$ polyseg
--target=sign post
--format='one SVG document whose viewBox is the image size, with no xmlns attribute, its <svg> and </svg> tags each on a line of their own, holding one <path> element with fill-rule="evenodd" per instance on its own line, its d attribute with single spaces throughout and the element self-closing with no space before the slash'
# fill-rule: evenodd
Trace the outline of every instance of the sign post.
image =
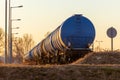
<svg viewBox="0 0 120 80">
<path fill-rule="evenodd" d="M 111 51 L 113 51 L 113 38 L 116 37 L 117 33 L 116 29 L 112 27 L 110 27 L 107 31 L 107 35 L 110 39 L 111 37 Z"/>
</svg>

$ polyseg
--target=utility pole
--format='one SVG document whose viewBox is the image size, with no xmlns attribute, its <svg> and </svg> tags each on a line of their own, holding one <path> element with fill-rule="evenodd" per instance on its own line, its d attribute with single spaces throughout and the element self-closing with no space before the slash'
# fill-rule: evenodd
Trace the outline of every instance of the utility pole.
<svg viewBox="0 0 120 80">
<path fill-rule="evenodd" d="M 9 22 L 8 35 L 8 51 L 9 59 L 9 63 L 12 63 L 12 26 L 11 22 L 12 24 L 11 19 L 11 0 L 9 0 Z"/>
<path fill-rule="evenodd" d="M 98 41 L 99 50 L 100 52 L 100 43 L 104 42 L 102 41 L 100 41 L 96 40 L 97 43 Z"/>
<path fill-rule="evenodd" d="M 7 0 L 5 0 L 5 53 L 4 62 L 6 65 L 7 61 Z"/>
<path fill-rule="evenodd" d="M 11 0 L 9 0 L 9 22 L 8 35 L 8 51 L 9 59 L 9 63 L 12 63 L 13 62 L 12 53 L 12 21 L 20 21 L 22 19 L 12 19 L 12 8 L 17 8 L 24 7 L 22 5 L 18 6 L 11 7 Z"/>
</svg>

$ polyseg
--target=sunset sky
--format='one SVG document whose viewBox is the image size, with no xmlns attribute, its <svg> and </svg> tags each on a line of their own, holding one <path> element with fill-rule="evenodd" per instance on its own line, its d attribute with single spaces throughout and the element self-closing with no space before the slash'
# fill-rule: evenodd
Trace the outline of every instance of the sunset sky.
<svg viewBox="0 0 120 80">
<path fill-rule="evenodd" d="M 19 18 L 23 20 L 19 21 L 16 21 L 12 22 L 13 27 L 20 27 L 20 29 L 18 30 L 13 30 L 13 33 L 18 32 L 19 34 L 14 36 L 20 37 L 25 33 L 32 34 L 34 41 L 35 39 L 36 44 L 41 41 L 44 37 L 44 36 L 48 31 L 51 32 L 56 28 L 64 21 L 69 17 L 75 14 L 82 14 L 88 18 L 92 21 L 95 27 L 96 31 L 95 46 L 98 46 L 98 44 L 96 41 L 96 40 L 101 41 L 103 41 L 100 46 L 105 49 L 105 48 L 110 49 L 110 38 L 107 37 L 106 32 L 108 28 L 114 26 L 112 27 L 116 28 L 118 34 L 117 35 L 114 39 L 114 50 L 119 49 L 120 49 L 120 0 L 11 0 L 12 7 L 13 6 L 23 5 L 23 8 L 16 8 L 12 9 L 12 18 L 15 19 Z M 5 0 L 0 0 L 0 28 L 1 26 L 4 30 L 4 5 Z"/>
</svg>

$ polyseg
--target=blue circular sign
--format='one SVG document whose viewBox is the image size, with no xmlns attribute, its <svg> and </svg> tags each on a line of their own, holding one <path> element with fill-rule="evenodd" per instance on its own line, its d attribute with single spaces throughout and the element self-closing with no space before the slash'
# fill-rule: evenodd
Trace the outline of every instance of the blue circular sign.
<svg viewBox="0 0 120 80">
<path fill-rule="evenodd" d="M 117 35 L 117 32 L 115 28 L 112 27 L 108 29 L 107 32 L 108 37 L 113 38 Z"/>
</svg>

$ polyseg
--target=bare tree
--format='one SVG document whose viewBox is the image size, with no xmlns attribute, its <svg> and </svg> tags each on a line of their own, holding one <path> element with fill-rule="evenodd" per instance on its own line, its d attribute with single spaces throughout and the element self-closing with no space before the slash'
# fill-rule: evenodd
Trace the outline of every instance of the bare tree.
<svg viewBox="0 0 120 80">
<path fill-rule="evenodd" d="M 46 37 L 51 33 L 49 31 L 43 36 Z"/>
<path fill-rule="evenodd" d="M 34 43 L 32 36 L 33 35 L 25 34 L 23 36 L 23 40 L 24 50 L 24 54 L 25 54 L 33 47 Z"/>
<path fill-rule="evenodd" d="M 4 32 L 2 28 L 0 28 L 0 54 L 3 50 L 4 44 Z"/>
<path fill-rule="evenodd" d="M 23 39 L 21 38 L 14 38 L 14 42 L 13 40 L 14 43 L 13 48 L 13 52 L 16 53 L 16 59 L 14 59 L 18 61 L 17 62 L 21 63 L 23 59 L 24 54 L 24 50 L 23 45 L 24 47 L 23 43 Z"/>
<path fill-rule="evenodd" d="M 22 38 L 18 37 L 20 38 L 16 38 L 12 39 L 15 40 L 12 42 L 14 42 L 13 46 L 14 44 L 13 50 L 16 54 L 16 59 L 17 59 L 19 63 L 23 61 L 23 58 L 24 54 L 25 54 L 33 47 L 34 43 L 32 36 L 33 35 L 25 34 L 24 34 Z"/>
</svg>

